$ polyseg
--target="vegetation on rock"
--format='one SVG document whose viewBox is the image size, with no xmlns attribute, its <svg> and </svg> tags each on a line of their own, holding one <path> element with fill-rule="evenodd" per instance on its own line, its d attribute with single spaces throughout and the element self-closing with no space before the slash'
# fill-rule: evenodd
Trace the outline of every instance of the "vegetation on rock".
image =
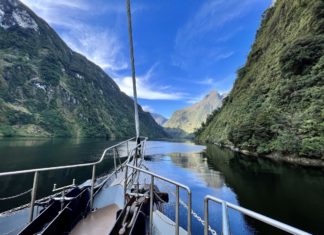
<svg viewBox="0 0 324 235">
<path fill-rule="evenodd" d="M 134 110 L 133 100 L 123 93 L 112 79 L 100 68 L 81 55 L 72 51 L 46 23 L 20 2 L 15 0 L 5 0 L 0 3 L 0 110 L 0 136 L 59 136 L 124 138 L 135 135 L 134 118 Z M 167 135 L 160 126 L 156 124 L 152 117 L 139 106 L 140 124 L 142 135 L 153 137 L 164 137 Z M 22 23 L 18 21 L 13 16 L 14 12 L 16 16 L 20 14 L 26 21 Z"/>
<path fill-rule="evenodd" d="M 204 142 L 219 143 L 262 154 L 268 154 L 274 152 L 297 157 L 306 157 L 320 159 L 324 159 L 324 2 L 320 0 L 277 0 L 274 6 L 265 11 L 261 26 L 257 33 L 255 42 L 249 55 L 245 66 L 238 70 L 236 82 L 229 96 L 225 99 L 221 109 L 210 116 L 206 124 L 195 133 L 197 141 Z"/>
</svg>

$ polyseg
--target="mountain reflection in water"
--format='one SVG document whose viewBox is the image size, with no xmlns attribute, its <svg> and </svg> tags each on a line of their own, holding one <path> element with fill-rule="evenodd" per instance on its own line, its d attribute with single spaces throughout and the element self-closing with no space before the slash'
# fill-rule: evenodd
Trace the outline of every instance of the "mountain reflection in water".
<svg viewBox="0 0 324 235">
<path fill-rule="evenodd" d="M 301 229 L 316 234 L 322 234 L 324 230 L 323 220 L 324 216 L 324 174 L 323 170 L 317 170 L 273 162 L 267 159 L 243 156 L 226 149 L 220 148 L 214 145 L 208 145 L 206 150 L 201 153 L 175 153 L 164 156 L 155 157 L 154 164 L 151 162 L 150 167 L 161 174 L 172 178 L 190 186 L 193 192 L 193 200 L 200 205 L 199 211 L 203 207 L 202 200 L 205 194 L 209 194 L 242 206 Z M 286 234 L 267 225 L 258 222 L 248 217 L 244 216 L 242 222 L 237 214 L 230 210 L 229 211 L 231 231 L 235 234 Z M 209 218 L 219 221 L 220 215 L 217 206 L 213 210 L 217 213 Z M 215 222 L 218 232 L 221 227 Z M 201 217 L 203 213 L 201 210 Z"/>
</svg>

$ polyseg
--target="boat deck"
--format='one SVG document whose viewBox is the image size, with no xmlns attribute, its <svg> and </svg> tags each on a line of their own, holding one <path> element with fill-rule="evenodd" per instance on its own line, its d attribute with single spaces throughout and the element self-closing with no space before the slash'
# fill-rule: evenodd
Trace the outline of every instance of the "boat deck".
<svg viewBox="0 0 324 235">
<path fill-rule="evenodd" d="M 99 209 L 91 213 L 85 218 L 79 222 L 71 232 L 70 234 L 73 235 L 104 235 L 109 234 L 116 220 L 116 213 L 119 209 L 119 207 L 115 204 L 113 204 Z"/>
</svg>

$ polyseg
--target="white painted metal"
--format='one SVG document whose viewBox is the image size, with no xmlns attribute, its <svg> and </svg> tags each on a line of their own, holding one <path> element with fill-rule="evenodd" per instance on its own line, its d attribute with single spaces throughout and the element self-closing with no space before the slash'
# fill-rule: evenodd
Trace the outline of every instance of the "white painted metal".
<svg viewBox="0 0 324 235">
<path fill-rule="evenodd" d="M 180 186 L 176 185 L 176 203 L 175 207 L 176 206 L 175 210 L 176 214 L 175 212 L 176 216 L 176 231 L 175 231 L 176 233 L 174 234 L 179 235 L 179 187 Z M 188 213 L 190 213 L 189 211 Z"/>
<path fill-rule="evenodd" d="M 114 150 L 114 149 L 126 144 L 131 141 L 138 140 L 136 139 L 138 138 L 134 137 L 119 143 L 110 147 L 105 149 L 102 154 L 99 160 L 91 163 L 77 164 L 70 165 L 64 166 L 53 167 L 39 168 L 26 170 L 16 171 L 6 172 L 0 173 L 0 177 L 3 176 L 17 175 L 30 173 L 34 173 L 33 188 L 32 187 L 31 197 L 30 210 L 29 221 L 30 223 L 33 219 L 34 211 L 34 205 L 36 198 L 38 176 L 40 172 L 51 171 L 59 170 L 64 169 L 69 169 L 83 167 L 92 166 L 91 192 L 90 203 L 91 208 L 92 208 L 93 202 L 93 194 L 95 182 L 95 175 L 96 165 L 100 164 L 104 159 L 108 151 Z M 139 147 L 141 147 L 141 141 L 140 143 L 136 145 L 133 151 Z M 131 156 L 129 155 L 128 154 L 128 158 L 125 164 L 130 161 Z M 117 172 L 118 169 L 116 165 L 115 166 L 114 172 Z M 145 136 L 142 141 L 144 142 L 148 139 Z M 115 158 L 116 156 L 114 153 L 113 156 Z M 116 160 L 114 158 L 114 163 Z"/>
<path fill-rule="evenodd" d="M 180 183 L 177 182 L 164 177 L 151 172 L 144 169 L 133 166 L 134 165 L 127 164 L 126 167 L 129 167 L 138 172 L 141 172 L 151 176 L 152 179 L 157 178 L 170 183 L 176 186 L 177 186 L 178 189 L 181 188 L 185 189 L 187 193 L 188 197 L 188 226 L 187 228 L 188 234 L 191 234 L 191 191 L 189 187 Z M 179 193 L 178 192 L 176 198 L 176 202 L 178 205 L 179 208 Z M 179 223 L 177 223 L 176 226 L 176 231 L 179 231 Z M 179 212 L 177 216 L 176 214 L 176 221 L 179 220 Z M 149 208 L 152 209 L 152 207 Z"/>
<path fill-rule="evenodd" d="M 92 210 L 93 206 L 93 198 L 94 188 L 96 177 L 95 179 L 96 171 L 96 165 L 93 165 L 92 169 L 92 173 L 91 186 L 90 202 L 90 207 Z"/>
<path fill-rule="evenodd" d="M 230 234 L 229 230 L 228 217 L 227 208 L 227 204 L 224 200 L 222 203 L 222 221 L 223 235 L 228 235 Z"/>
<path fill-rule="evenodd" d="M 223 223 L 223 229 L 222 227 L 223 234 L 229 234 L 228 221 L 226 212 L 227 208 L 231 208 L 248 216 L 282 230 L 291 234 L 298 235 L 310 235 L 310 233 L 308 233 L 288 225 L 260 214 L 239 206 L 229 203 L 225 201 L 209 195 L 207 195 L 204 200 L 205 200 L 204 206 L 205 222 L 204 235 L 208 235 L 208 219 L 209 215 L 208 208 L 208 202 L 211 201 L 216 202 L 222 205 Z"/>
<path fill-rule="evenodd" d="M 151 179 L 150 192 L 150 222 L 149 220 L 150 224 L 150 235 L 154 234 L 153 233 L 153 210 L 154 188 L 154 177 L 155 176 L 151 175 Z"/>
<path fill-rule="evenodd" d="M 31 194 L 31 199 L 30 214 L 29 221 L 30 223 L 33 219 L 34 211 L 34 204 L 36 199 L 36 195 L 38 179 L 38 172 L 37 170 L 34 174 L 33 186 Z"/>
</svg>

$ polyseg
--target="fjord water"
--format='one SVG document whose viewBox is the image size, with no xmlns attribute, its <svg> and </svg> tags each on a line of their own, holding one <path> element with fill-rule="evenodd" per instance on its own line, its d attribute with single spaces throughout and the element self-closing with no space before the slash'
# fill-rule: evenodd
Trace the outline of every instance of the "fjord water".
<svg viewBox="0 0 324 235">
<path fill-rule="evenodd" d="M 214 196 L 242 206 L 315 234 L 320 234 L 324 232 L 324 172 L 320 170 L 314 170 L 274 163 L 268 160 L 245 157 L 213 145 L 207 147 L 195 145 L 191 143 L 180 143 L 156 141 L 149 141 L 146 149 L 147 155 L 145 164 L 154 172 L 189 186 L 192 190 L 193 209 L 199 216 L 203 218 L 203 199 L 206 194 L 210 194 Z M 50 166 L 65 165 L 75 163 L 92 162 L 99 158 L 103 149 L 116 143 L 98 139 L 0 139 L 0 172 Z M 71 183 L 74 177 L 80 183 L 91 177 L 91 169 L 87 168 L 73 169 L 56 172 L 41 173 L 38 188 L 38 198 L 49 194 L 55 182 L 60 186 Z M 281 234 L 278 230 L 274 230 L 229 209 L 230 227 L 232 234 Z M 16 194 L 31 188 L 33 175 L 29 174 L 22 177 L 13 176 L 0 178 L 0 198 Z M 221 223 L 221 214 L 220 206 L 212 204 L 210 208 L 210 224 L 220 235 Z M 0 201 L 0 212 L 28 202 L 30 194 L 15 200 Z M 111 159 L 107 159 L 102 166 L 98 167 L 97 175 L 101 175 L 110 171 L 114 165 Z M 203 234 L 203 228 L 193 217 L 193 234 Z M 180 222 L 182 226 L 186 227 L 186 210 L 180 205 Z M 173 206 L 174 198 L 170 194 L 170 202 L 166 208 Z M 182 199 L 186 201 L 185 192 L 180 192 Z M 175 213 L 166 211 L 172 217 Z M 168 190 L 162 185 L 161 190 Z"/>
</svg>

